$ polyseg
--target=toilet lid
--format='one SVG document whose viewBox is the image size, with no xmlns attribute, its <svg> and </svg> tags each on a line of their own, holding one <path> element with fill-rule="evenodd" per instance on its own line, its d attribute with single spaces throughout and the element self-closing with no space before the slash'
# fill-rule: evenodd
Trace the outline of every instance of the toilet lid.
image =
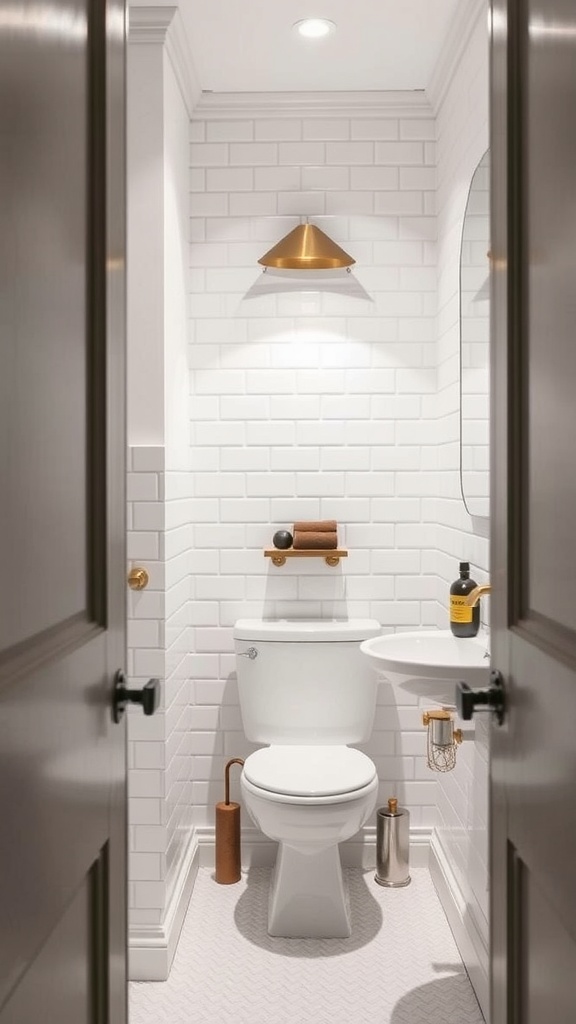
<svg viewBox="0 0 576 1024">
<path fill-rule="evenodd" d="M 320 797 L 356 791 L 369 784 L 375 776 L 375 766 L 367 756 L 358 750 L 344 746 L 273 746 L 255 751 L 246 759 L 243 771 L 247 780 L 260 788 L 273 792 L 297 796 Z"/>
</svg>

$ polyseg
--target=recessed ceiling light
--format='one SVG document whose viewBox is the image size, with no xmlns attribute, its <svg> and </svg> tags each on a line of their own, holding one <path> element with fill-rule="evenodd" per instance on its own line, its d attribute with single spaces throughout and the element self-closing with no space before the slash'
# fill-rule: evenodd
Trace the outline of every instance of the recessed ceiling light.
<svg viewBox="0 0 576 1024">
<path fill-rule="evenodd" d="M 325 19 L 313 18 L 299 21 L 294 24 L 293 28 L 303 37 L 313 39 L 321 38 L 333 33 L 336 28 L 336 24 L 332 21 Z"/>
</svg>

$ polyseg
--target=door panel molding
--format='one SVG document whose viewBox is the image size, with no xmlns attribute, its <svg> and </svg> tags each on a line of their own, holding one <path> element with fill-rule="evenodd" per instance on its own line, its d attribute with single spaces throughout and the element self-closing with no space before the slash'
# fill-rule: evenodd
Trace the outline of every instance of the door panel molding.
<svg viewBox="0 0 576 1024">
<path fill-rule="evenodd" d="M 576 661 L 576 632 L 568 629 L 562 625 L 534 611 L 530 611 L 527 616 L 512 626 L 512 632 L 520 638 L 553 657 L 558 659 L 572 669 Z"/>
<path fill-rule="evenodd" d="M 106 179 L 107 140 L 106 25 L 106 0 L 92 0 L 88 9 L 88 174 L 87 190 L 88 202 L 86 265 L 87 293 L 87 343 L 88 347 L 87 398 L 88 429 L 87 448 L 88 465 L 87 482 L 87 533 L 88 545 L 87 586 L 87 605 L 90 618 L 102 627 L 107 625 L 107 468 L 106 461 L 107 421 L 106 369 L 107 365 L 107 202 Z"/>
<path fill-rule="evenodd" d="M 524 487 L 527 471 L 527 449 L 525 429 L 525 403 L 526 375 L 523 340 L 525 315 L 524 282 L 522 262 L 524 185 L 522 151 L 523 142 L 522 133 L 523 103 L 521 93 L 522 71 L 522 53 L 518 44 L 521 0 L 511 0 L 506 4 L 507 18 L 506 50 L 501 54 L 505 63 L 506 85 L 505 115 L 506 123 L 506 175 L 501 199 L 506 209 L 506 295 L 505 312 L 506 322 L 501 324 L 501 341 L 508 339 L 505 348 L 507 363 L 505 412 L 505 428 L 507 440 L 507 517 L 506 548 L 508 591 L 508 626 L 512 627 L 521 621 L 525 614 L 524 595 L 526 591 L 525 573 L 527 564 L 524 523 L 527 512 L 527 498 Z M 499 183 L 494 179 L 493 184 L 497 188 Z"/>
<path fill-rule="evenodd" d="M 90 872 L 91 886 L 91 923 L 92 927 L 91 938 L 92 990 L 93 1024 L 108 1024 L 109 984 L 109 915 L 108 911 L 110 895 L 109 876 L 109 841 L 104 844 Z"/>
<path fill-rule="evenodd" d="M 17 683 L 20 677 L 40 671 L 44 667 L 49 667 L 51 662 L 72 653 L 77 649 L 94 640 L 104 631 L 103 626 L 89 620 L 84 612 L 79 614 L 5 650 L 0 653 L 0 691 L 3 687 Z"/>
<path fill-rule="evenodd" d="M 522 1024 L 524 1018 L 522 1010 L 522 973 L 524 922 L 523 913 L 523 873 L 524 865 L 512 843 L 508 841 L 507 860 L 507 890 L 508 894 L 507 915 L 507 946 L 510 951 L 507 962 L 507 997 L 508 1015 L 507 1024 Z"/>
</svg>

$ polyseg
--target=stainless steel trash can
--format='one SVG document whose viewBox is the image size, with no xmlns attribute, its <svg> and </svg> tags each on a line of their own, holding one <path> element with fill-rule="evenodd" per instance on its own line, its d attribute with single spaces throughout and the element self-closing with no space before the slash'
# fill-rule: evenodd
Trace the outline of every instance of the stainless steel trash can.
<svg viewBox="0 0 576 1024">
<path fill-rule="evenodd" d="M 409 871 L 409 810 L 398 807 L 398 801 L 394 798 L 389 798 L 387 807 L 379 808 L 377 812 L 377 865 L 375 880 L 378 884 L 389 887 L 400 887 L 408 885 L 411 881 Z"/>
</svg>

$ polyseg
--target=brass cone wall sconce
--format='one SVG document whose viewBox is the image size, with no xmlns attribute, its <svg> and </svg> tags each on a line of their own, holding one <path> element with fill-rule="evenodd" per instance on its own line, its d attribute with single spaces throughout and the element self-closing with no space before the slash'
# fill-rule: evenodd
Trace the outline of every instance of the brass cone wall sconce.
<svg viewBox="0 0 576 1024">
<path fill-rule="evenodd" d="M 280 269 L 313 270 L 349 268 L 356 261 L 315 225 L 303 224 L 295 228 L 257 261 L 266 268 L 271 267 Z"/>
</svg>

